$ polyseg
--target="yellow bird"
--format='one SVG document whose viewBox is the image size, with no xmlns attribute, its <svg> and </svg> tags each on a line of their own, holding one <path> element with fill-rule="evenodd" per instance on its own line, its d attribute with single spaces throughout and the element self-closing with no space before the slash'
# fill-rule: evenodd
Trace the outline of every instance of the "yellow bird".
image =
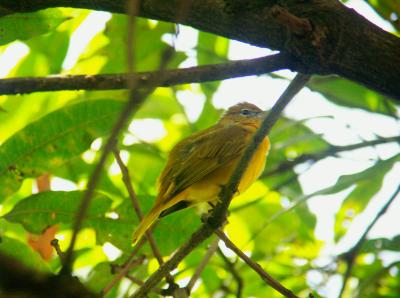
<svg viewBox="0 0 400 298">
<path fill-rule="evenodd" d="M 137 243 L 157 219 L 173 212 L 199 203 L 206 202 L 213 206 L 217 203 L 220 187 L 228 182 L 247 145 L 264 118 L 265 113 L 255 105 L 248 103 L 240 103 L 229 108 L 217 124 L 202 131 L 195 133 L 181 141 L 170 152 L 167 164 L 158 180 L 158 195 L 154 205 L 137 228 L 133 235 L 133 244 Z M 270 146 L 269 138 L 265 137 L 254 154 L 238 186 L 238 194 L 246 190 L 259 176 L 264 168 L 266 159 Z"/>
</svg>

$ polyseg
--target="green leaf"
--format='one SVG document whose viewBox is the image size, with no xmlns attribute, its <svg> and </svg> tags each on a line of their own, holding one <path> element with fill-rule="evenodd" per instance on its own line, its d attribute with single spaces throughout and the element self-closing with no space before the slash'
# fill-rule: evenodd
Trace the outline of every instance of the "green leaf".
<svg viewBox="0 0 400 298">
<path fill-rule="evenodd" d="M 109 263 L 99 263 L 92 269 L 88 276 L 88 278 L 85 284 L 89 289 L 99 294 L 101 290 L 111 282 L 109 281 L 114 280 L 115 276 L 111 271 L 111 264 Z M 106 297 L 115 297 L 117 296 L 118 286 L 114 286 L 111 290 L 107 295 Z"/>
<path fill-rule="evenodd" d="M 159 21 L 155 24 L 150 23 L 147 19 L 138 19 L 136 23 L 135 50 L 135 67 L 136 71 L 146 71 L 158 69 L 161 59 L 163 51 L 170 46 L 162 41 L 162 37 L 166 34 L 175 32 L 172 24 Z M 102 73 L 123 72 L 127 70 L 127 61 L 126 48 L 128 21 L 128 17 L 124 15 L 113 14 L 112 18 L 107 24 L 104 34 L 110 41 L 107 45 L 97 51 L 95 54 L 107 57 L 107 61 L 101 71 Z M 176 66 L 186 58 L 186 55 L 182 53 L 176 53 L 170 64 L 171 67 Z"/>
<path fill-rule="evenodd" d="M 388 250 L 398 252 L 400 252 L 400 236 L 398 235 L 391 239 L 383 238 L 379 238 L 367 240 L 362 246 L 361 251 L 364 253 L 377 253 L 383 250 Z"/>
<path fill-rule="evenodd" d="M 53 175 L 71 181 L 75 182 L 77 184 L 82 181 L 87 181 L 89 177 L 90 173 L 92 173 L 97 163 L 90 164 L 86 163 L 79 155 L 78 157 L 71 159 L 66 166 L 55 169 L 52 172 Z M 99 180 L 96 188 L 98 191 L 105 192 L 112 197 L 123 197 L 123 193 L 122 189 L 118 188 L 108 174 L 104 173 Z M 104 168 L 108 168 L 113 160 L 108 160 L 106 163 Z"/>
<path fill-rule="evenodd" d="M 396 115 L 397 111 L 396 107 L 390 99 L 363 86 L 342 78 L 330 76 L 331 77 L 313 77 L 307 85 L 312 91 L 316 91 L 320 93 L 328 99 L 336 104 L 347 107 L 358 108 L 371 112 L 392 116 Z"/>
<path fill-rule="evenodd" d="M 154 148 L 147 144 L 142 144 L 138 143 L 131 146 L 130 145 L 128 149 L 131 155 L 128 163 L 128 167 L 131 171 L 130 170 L 131 176 L 133 181 L 139 185 L 139 191 L 146 194 L 150 193 L 154 193 L 157 179 L 161 172 L 164 165 L 165 165 L 165 161 Z"/>
<path fill-rule="evenodd" d="M 0 19 L 0 45 L 6 44 L 16 39 L 25 40 L 37 35 L 40 35 L 53 30 L 62 23 L 71 18 L 65 15 L 58 9 L 53 8 L 30 13 L 17 13 L 5 16 Z"/>
<path fill-rule="evenodd" d="M 63 108 L 43 117 L 37 121 L 29 125 L 7 140 L 0 148 L 0 196 L 2 200 L 17 190 L 25 177 L 35 177 L 45 172 L 51 172 L 51 170 L 64 165 L 69 160 L 87 150 L 93 140 L 97 137 L 103 136 L 107 134 L 122 107 L 122 103 L 110 100 L 105 100 L 101 101 L 92 101 L 80 103 Z"/>
<path fill-rule="evenodd" d="M 48 227 L 57 224 L 69 224 L 74 220 L 76 212 L 79 208 L 83 193 L 82 191 L 72 191 L 68 192 L 62 191 L 46 191 L 31 196 L 17 203 L 13 210 L 4 216 L 8 221 L 21 223 L 28 231 L 38 234 Z M 104 221 L 106 212 L 110 209 L 112 201 L 103 195 L 96 194 L 93 198 L 84 221 L 84 226 L 93 226 L 96 221 Z"/>
<path fill-rule="evenodd" d="M 62 70 L 62 64 L 67 53 L 70 40 L 70 33 L 65 31 L 60 32 L 54 31 L 44 35 L 34 37 L 26 42 L 26 43 L 30 50 L 29 54 L 24 58 L 22 62 L 18 65 L 10 76 L 44 76 L 52 74 L 59 74 Z M 50 43 L 53 46 L 49 46 Z"/>
<path fill-rule="evenodd" d="M 153 234 L 156 241 L 163 256 L 164 255 L 168 255 L 185 242 L 201 223 L 200 216 L 196 214 L 194 208 L 188 208 L 181 211 L 173 213 L 159 220 L 153 230 Z M 118 220 L 114 221 L 113 226 L 110 224 L 104 225 L 102 229 L 99 233 L 105 237 L 109 236 L 109 241 L 123 250 L 128 252 L 130 249 L 131 237 L 134 229 L 138 224 L 138 217 L 134 211 L 130 200 L 126 200 L 113 211 L 118 214 Z M 154 197 L 148 196 L 138 196 L 139 204 L 144 214 L 147 214 L 154 202 Z"/>
<path fill-rule="evenodd" d="M 384 161 L 379 161 L 373 166 L 361 172 L 351 175 L 341 176 L 337 183 L 339 187 L 334 190 L 338 191 L 343 190 L 343 186 L 347 185 L 348 187 L 353 185 L 355 187 L 344 200 L 340 209 L 336 215 L 335 228 L 335 238 L 337 239 L 341 237 L 347 230 L 346 226 L 364 209 L 374 195 L 381 189 L 384 178 L 388 171 L 390 171 L 395 163 L 400 160 L 400 154 Z M 350 182 L 354 181 L 354 183 Z"/>
<path fill-rule="evenodd" d="M 27 266 L 32 269 L 43 272 L 48 272 L 50 271 L 49 267 L 40 256 L 37 252 L 34 251 L 30 248 L 26 244 L 12 238 L 7 237 L 2 235 L 0 243 L 0 252 L 13 257 Z"/>
<path fill-rule="evenodd" d="M 398 5 L 398 1 L 376 0 L 367 0 L 367 1 L 372 8 L 382 17 L 391 23 L 398 32 L 400 31 L 400 23 L 398 18 L 400 17 L 400 6 Z"/>
<path fill-rule="evenodd" d="M 229 39 L 209 33 L 201 31 L 199 31 L 198 36 L 197 55 L 197 60 L 199 65 L 212 64 L 224 62 L 227 60 L 227 56 L 229 49 Z"/>
<path fill-rule="evenodd" d="M 135 118 L 156 118 L 164 120 L 168 119 L 175 114 L 182 112 L 180 106 L 174 98 L 172 94 L 159 94 L 155 93 L 150 95 L 145 102 L 140 108 L 135 115 Z"/>
<path fill-rule="evenodd" d="M 354 184 L 356 187 L 361 187 L 367 182 L 371 182 L 371 179 L 378 177 L 378 178 L 385 174 L 393 167 L 394 163 L 400 160 L 400 153 L 388 159 L 377 161 L 374 165 L 365 170 L 355 174 L 345 175 L 341 176 L 338 180 L 335 185 L 331 187 L 329 192 L 325 192 L 325 194 L 330 194 L 339 192 L 346 189 Z M 358 193 L 355 188 L 350 195 L 346 199 L 354 200 L 355 198 L 354 194 Z M 364 201 L 369 201 L 369 196 L 375 192 L 367 193 L 366 194 L 367 200 Z"/>
<path fill-rule="evenodd" d="M 277 168 L 283 163 L 293 159 L 304 154 L 308 154 L 314 152 L 319 152 L 328 148 L 329 144 L 319 135 L 315 133 L 309 128 L 302 123 L 305 121 L 294 121 L 287 118 L 281 117 L 278 121 L 269 135 L 271 143 L 271 151 L 267 158 L 265 173 L 272 171 Z M 293 181 L 296 183 L 290 183 L 289 187 L 296 192 L 291 197 L 300 195 L 300 189 L 296 179 L 292 178 L 297 176 L 292 167 L 286 171 L 281 171 L 272 175 L 267 176 L 263 181 L 272 189 L 284 185 L 287 187 L 289 181 Z"/>
</svg>

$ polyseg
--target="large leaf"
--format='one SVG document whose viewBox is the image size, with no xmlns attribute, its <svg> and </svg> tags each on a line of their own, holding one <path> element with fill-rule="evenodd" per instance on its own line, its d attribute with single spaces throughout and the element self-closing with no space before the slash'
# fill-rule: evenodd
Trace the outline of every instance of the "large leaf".
<svg viewBox="0 0 400 298">
<path fill-rule="evenodd" d="M 68 192 L 60 191 L 49 191 L 39 193 L 31 196 L 21 201 L 15 206 L 13 210 L 3 217 L 9 221 L 21 223 L 28 231 L 35 233 L 39 233 L 47 227 L 56 224 L 63 224 L 64 227 L 71 227 L 83 195 L 84 191 L 72 191 Z M 97 193 L 93 198 L 83 224 L 84 227 L 91 228 L 95 230 L 97 237 L 97 242 L 103 244 L 106 242 L 110 242 L 124 250 L 128 250 L 130 246 L 130 239 L 135 221 L 137 222 L 135 215 L 128 218 L 123 218 L 113 219 L 106 216 L 107 213 L 112 211 L 111 206 L 112 200 L 101 194 Z M 130 205 L 125 205 L 125 212 L 134 213 Z"/>
<path fill-rule="evenodd" d="M 198 35 L 197 56 L 197 61 L 199 65 L 212 64 L 218 64 L 227 61 L 227 57 L 229 48 L 229 40 L 225 38 L 205 32 L 200 31 Z M 222 82 L 216 81 L 214 82 L 208 82 L 200 85 L 201 90 L 206 97 L 206 101 L 204 105 L 203 110 L 198 120 L 196 121 L 195 126 L 200 129 L 213 125 L 221 115 L 221 111 L 216 110 L 212 103 L 212 99 L 214 94 Z"/>
<path fill-rule="evenodd" d="M 201 223 L 200 216 L 196 214 L 194 208 L 189 208 L 172 214 L 160 219 L 153 229 L 153 234 L 161 252 L 164 255 L 168 255 L 174 251 L 178 247 L 185 242 Z M 137 216 L 132 207 L 132 204 L 130 200 L 126 200 L 113 211 L 118 215 L 118 226 L 114 221 L 115 227 L 108 226 L 104 226 L 104 228 L 109 230 L 98 231 L 105 236 L 109 234 L 113 236 L 108 240 L 125 251 L 130 251 L 130 246 L 133 229 L 137 226 L 138 222 Z M 146 214 L 154 203 L 154 197 L 146 196 L 138 196 L 139 203 L 144 214 Z M 125 233 L 126 232 L 129 234 L 121 235 Z"/>
<path fill-rule="evenodd" d="M 64 227 L 71 227 L 83 195 L 83 191 L 72 191 L 68 192 L 60 191 L 49 191 L 33 195 L 17 203 L 13 210 L 3 217 L 9 221 L 20 223 L 29 231 L 35 233 L 39 233 L 49 226 L 62 223 Z M 109 242 L 118 247 L 124 251 L 129 251 L 131 247 L 131 238 L 134 227 L 138 225 L 138 218 L 134 211 L 130 200 L 126 200 L 119 206 L 115 209 L 111 209 L 112 200 L 101 194 L 96 194 L 93 199 L 84 221 L 84 227 L 91 228 L 96 232 L 97 239 L 97 243 L 102 244 Z M 172 252 L 180 244 L 184 242 L 200 223 L 200 218 L 194 214 L 194 210 L 187 210 L 183 212 L 178 212 L 162 219 L 154 232 L 155 238 L 160 245 L 161 252 L 166 255 Z M 138 199 L 144 211 L 148 211 L 153 203 L 153 198 L 149 197 L 141 196 Z M 115 219 L 107 216 L 110 212 L 113 212 Z"/>
<path fill-rule="evenodd" d="M 383 250 L 388 250 L 398 252 L 400 252 L 400 237 L 399 235 L 391 239 L 383 238 L 379 238 L 367 240 L 362 246 L 362 247 L 361 251 L 367 253 L 377 253 Z"/>
<path fill-rule="evenodd" d="M 157 91 L 149 96 L 144 104 L 140 108 L 135 115 L 135 118 L 149 118 L 168 119 L 175 114 L 181 113 L 182 109 L 178 103 L 174 98 L 174 95 L 168 92 L 161 92 L 157 90 Z"/>
<path fill-rule="evenodd" d="M 331 77 L 313 77 L 307 85 L 311 90 L 319 92 L 329 100 L 339 105 L 349 107 L 362 109 L 368 111 L 392 116 L 396 115 L 397 109 L 391 100 L 383 95 L 377 93 L 363 86 L 339 77 L 329 76 Z"/>
<path fill-rule="evenodd" d="M 319 152 L 328 148 L 328 143 L 319 135 L 314 132 L 302 123 L 305 121 L 295 121 L 283 117 L 279 119 L 274 128 L 269 135 L 271 143 L 271 150 L 269 155 L 267 158 L 267 162 L 265 170 L 265 174 L 276 169 L 282 164 L 299 156 L 313 152 Z M 283 185 L 288 185 L 287 181 L 297 181 L 293 179 L 296 175 L 292 167 L 285 171 L 280 171 L 272 175 L 267 175 L 264 181 L 270 188 L 274 189 Z M 299 196 L 300 187 L 293 189 L 298 193 L 293 196 Z M 290 183 L 289 186 L 293 188 L 297 182 L 295 183 Z"/>
<path fill-rule="evenodd" d="M 354 188 L 344 200 L 340 209 L 336 215 L 335 228 L 335 235 L 336 239 L 342 236 L 347 230 L 344 223 L 351 222 L 365 207 L 376 193 L 381 189 L 384 178 L 388 171 L 392 169 L 393 165 L 400 160 L 400 154 L 383 161 L 379 161 L 373 166 L 361 172 L 351 175 L 342 176 L 337 183 L 339 187 L 338 191 L 346 189 L 339 185 L 352 185 Z M 354 185 L 350 182 L 355 180 Z"/>
<path fill-rule="evenodd" d="M 5 16 L 0 19 L 0 45 L 6 44 L 14 40 L 19 39 L 23 40 L 28 39 L 34 36 L 43 34 L 54 29 L 59 25 L 71 17 L 65 15 L 58 9 L 47 9 L 45 10 L 29 13 L 17 13 Z"/>
<path fill-rule="evenodd" d="M 80 203 L 83 193 L 82 191 L 72 191 L 68 192 L 62 191 L 48 191 L 35 194 L 17 203 L 13 210 L 4 216 L 8 221 L 21 223 L 29 232 L 40 234 L 46 227 L 58 224 L 70 224 L 74 219 Z M 84 222 L 84 226 L 92 226 L 97 221 L 101 221 L 105 219 L 105 214 L 110 208 L 112 201 L 103 195 L 96 194 L 92 200 Z"/>
<path fill-rule="evenodd" d="M 175 32 L 172 24 L 159 21 L 155 24 L 151 24 L 147 19 L 138 19 L 136 24 L 135 47 L 135 67 L 137 71 L 146 71 L 158 69 L 163 52 L 169 45 L 162 41 L 162 37 L 166 34 Z M 119 72 L 123 72 L 127 70 L 127 60 L 126 49 L 128 21 L 128 16 L 114 14 L 111 19 L 107 24 L 104 34 L 109 40 L 109 44 L 98 50 L 95 54 L 107 57 L 107 61 L 101 71 L 102 73 Z M 175 67 L 187 57 L 181 52 L 175 54 L 169 66 Z M 92 41 L 96 43 L 99 37 Z"/>
<path fill-rule="evenodd" d="M 2 236 L 0 243 L 0 252 L 13 257 L 32 269 L 44 272 L 49 272 L 49 267 L 37 252 L 33 251 L 28 245 L 21 242 L 15 239 L 6 236 Z"/>
<path fill-rule="evenodd" d="M 0 148 L 0 198 L 3 199 L 18 189 L 22 181 L 27 177 L 34 177 L 63 165 L 70 159 L 84 152 L 95 138 L 107 134 L 110 128 L 121 109 L 122 103 L 105 99 L 104 101 L 94 101 L 84 102 L 66 107 L 56 111 L 48 115 L 29 125 L 6 141 Z"/>
</svg>

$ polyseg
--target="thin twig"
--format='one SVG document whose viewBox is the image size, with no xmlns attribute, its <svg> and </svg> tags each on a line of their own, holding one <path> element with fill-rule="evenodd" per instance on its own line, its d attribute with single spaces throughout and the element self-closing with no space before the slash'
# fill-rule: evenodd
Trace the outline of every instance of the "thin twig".
<svg viewBox="0 0 400 298">
<path fill-rule="evenodd" d="M 77 75 L 42 77 L 32 77 L 10 78 L 0 80 L 0 95 L 24 94 L 28 93 L 52 91 L 73 90 L 110 90 L 127 89 L 130 77 L 136 81 L 139 88 L 148 88 L 153 86 L 152 83 L 158 75 L 158 71 L 151 72 L 142 72 L 134 73 L 130 76 L 126 74 Z M 293 63 L 290 57 L 284 54 L 276 54 L 258 58 L 226 62 L 226 63 L 206 65 L 165 71 L 163 80 L 156 85 L 165 87 L 183 84 L 208 82 L 253 75 L 259 75 L 279 70 L 290 68 Z"/>
<path fill-rule="evenodd" d="M 118 270 L 118 274 L 105 286 L 101 292 L 101 296 L 105 296 L 115 285 L 121 279 L 126 275 L 135 263 L 135 258 L 138 252 L 141 248 L 145 242 L 144 238 L 139 241 L 139 242 L 135 247 L 127 260 L 123 266 Z"/>
<path fill-rule="evenodd" d="M 206 239 L 211 236 L 214 230 L 218 228 L 225 220 L 225 214 L 231 198 L 235 192 L 236 186 L 250 159 L 252 154 L 256 150 L 258 145 L 269 132 L 272 127 L 276 122 L 285 107 L 295 95 L 299 92 L 309 79 L 309 75 L 297 74 L 288 87 L 278 100 L 268 115 L 264 120 L 245 152 L 228 183 L 226 188 L 223 188 L 219 196 L 220 202 L 211 214 L 207 222 L 201 225 L 199 229 L 192 234 L 188 241 L 184 243 L 170 259 L 161 266 L 148 279 L 131 297 L 145 297 L 148 292 L 159 283 L 166 273 L 172 270 L 192 251 Z M 221 219 L 217 219 L 218 215 Z M 214 221 L 210 224 L 210 220 Z"/>
<path fill-rule="evenodd" d="M 126 277 L 127 278 L 134 283 L 140 286 L 141 286 L 145 283 L 143 281 L 134 276 L 130 274 L 127 274 Z M 162 295 L 162 289 L 158 288 L 153 288 L 151 291 L 159 295 Z"/>
<path fill-rule="evenodd" d="M 66 253 L 65 262 L 60 274 L 69 274 L 72 272 L 73 256 L 73 252 L 78 233 L 81 227 L 95 190 L 101 176 L 102 170 L 109 154 L 115 146 L 117 142 L 117 138 L 122 129 L 125 127 L 126 123 L 142 103 L 148 95 L 152 93 L 154 89 L 163 79 L 163 72 L 168 62 L 172 55 L 168 55 L 163 57 L 160 64 L 159 71 L 159 75 L 154 77 L 153 85 L 152 83 L 148 89 L 140 91 L 130 92 L 129 99 L 116 122 L 113 127 L 109 137 L 105 145 L 99 160 L 94 169 L 89 179 L 87 187 L 76 215 L 70 245 Z M 132 91 L 138 82 L 134 81 Z"/>
<path fill-rule="evenodd" d="M 241 298 L 242 294 L 243 286 L 243 280 L 242 278 L 237 271 L 234 265 L 227 257 L 219 247 L 218 252 L 219 254 L 227 266 L 229 271 L 232 275 L 237 284 L 236 296 L 237 298 Z"/>
<path fill-rule="evenodd" d="M 357 291 L 356 295 L 353 296 L 355 297 L 364 297 L 362 294 L 368 287 L 369 286 L 377 282 L 377 281 L 383 274 L 387 272 L 392 268 L 400 265 L 400 261 L 394 261 L 394 262 L 385 267 L 380 268 L 378 271 L 371 275 L 361 281 L 360 282 L 356 290 Z"/>
<path fill-rule="evenodd" d="M 61 264 L 64 265 L 65 259 L 64 254 L 61 249 L 59 245 L 59 240 L 55 238 L 56 239 L 51 240 L 50 244 L 52 245 L 50 246 L 53 246 L 57 254 L 60 259 Z"/>
<path fill-rule="evenodd" d="M 301 155 L 294 159 L 290 161 L 283 162 L 276 167 L 265 172 L 262 176 L 264 178 L 291 169 L 295 166 L 299 164 L 311 161 L 315 162 L 329 156 L 335 156 L 341 152 L 354 150 L 366 147 L 372 146 L 394 142 L 400 142 L 400 136 L 394 136 L 392 137 L 384 138 L 380 138 L 376 140 L 362 142 L 350 145 L 344 146 L 330 146 L 328 149 L 318 152 L 306 154 Z"/>
<path fill-rule="evenodd" d="M 343 280 L 342 285 L 339 296 L 339 298 L 343 296 L 348 281 L 351 276 L 353 267 L 354 267 L 355 261 L 356 258 L 369 233 L 374 226 L 377 222 L 387 211 L 390 206 L 394 201 L 400 193 L 400 185 L 399 185 L 388 201 L 384 205 L 375 216 L 355 245 L 346 253 L 343 256 L 345 260 L 347 265 Z"/>
<path fill-rule="evenodd" d="M 253 261 L 233 243 L 225 234 L 225 233 L 218 229 L 213 232 L 225 243 L 225 245 L 229 248 L 251 268 L 269 285 L 280 293 L 286 297 L 293 298 L 299 298 L 286 288 L 264 270 L 262 268 L 259 264 Z"/>
<path fill-rule="evenodd" d="M 132 202 L 135 211 L 140 221 L 143 220 L 143 213 L 141 209 L 135 192 L 131 183 L 131 177 L 128 169 L 125 165 L 120 156 L 119 149 L 114 148 L 113 152 L 116 160 L 121 170 L 122 175 L 122 179 L 124 183 Z M 145 235 L 158 262 L 161 266 L 164 262 L 160 251 L 158 248 L 151 231 L 146 231 Z M 174 285 L 174 280 L 171 274 L 168 274 L 166 277 L 167 282 Z"/>
<path fill-rule="evenodd" d="M 202 260 L 198 266 L 195 272 L 188 283 L 186 287 L 190 293 L 194 286 L 196 282 L 200 277 L 201 274 L 215 252 L 217 250 L 218 246 L 219 239 L 217 237 L 210 246 L 207 251 Z"/>
</svg>

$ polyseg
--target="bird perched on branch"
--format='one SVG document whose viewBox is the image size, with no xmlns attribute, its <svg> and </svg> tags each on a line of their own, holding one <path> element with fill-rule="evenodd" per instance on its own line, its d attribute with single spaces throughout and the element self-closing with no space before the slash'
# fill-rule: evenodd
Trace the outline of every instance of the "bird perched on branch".
<svg viewBox="0 0 400 298">
<path fill-rule="evenodd" d="M 133 244 L 137 243 L 157 219 L 173 212 L 199 203 L 206 202 L 213 206 L 217 203 L 220 187 L 228 182 L 240 159 L 246 147 L 265 116 L 264 112 L 255 105 L 248 103 L 240 103 L 229 108 L 216 125 L 192 135 L 177 144 L 170 153 L 167 164 L 160 176 L 158 182 L 158 195 L 152 208 L 139 225 L 133 235 Z M 267 154 L 270 147 L 270 140 L 266 136 L 255 152 L 239 183 L 236 195 L 246 190 L 258 177 L 264 169 Z"/>
</svg>

